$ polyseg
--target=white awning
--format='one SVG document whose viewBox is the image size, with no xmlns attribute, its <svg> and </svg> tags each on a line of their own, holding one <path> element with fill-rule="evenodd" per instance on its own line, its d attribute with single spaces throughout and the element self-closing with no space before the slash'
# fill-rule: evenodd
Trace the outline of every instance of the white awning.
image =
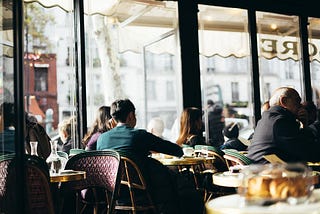
<svg viewBox="0 0 320 214">
<path fill-rule="evenodd" d="M 119 4 L 120 0 L 84 0 L 84 9 L 86 14 L 95 14 L 110 15 L 113 9 Z M 24 2 L 32 3 L 33 2 L 37 2 L 41 4 L 43 6 L 48 8 L 53 7 L 59 7 L 66 11 L 71 12 L 74 8 L 73 4 L 73 0 L 24 0 Z"/>
<path fill-rule="evenodd" d="M 131 51 L 136 52 L 141 52 L 144 46 L 156 38 L 165 33 L 173 30 L 173 20 L 176 15 L 176 5 L 165 1 L 147 0 L 84 0 L 84 9 L 86 14 L 100 14 L 108 16 L 116 16 L 119 22 L 119 52 Z M 227 57 L 231 56 L 240 57 L 250 56 L 249 36 L 247 32 L 241 32 L 235 30 L 222 28 L 217 30 L 205 30 L 199 31 L 199 51 L 201 55 L 208 56 L 218 55 L 222 57 Z M 259 51 L 259 56 L 271 59 L 276 57 L 282 60 L 289 59 L 300 60 L 301 56 L 298 54 L 301 53 L 299 38 L 295 37 L 264 34 L 258 35 Z M 175 54 L 178 47 L 174 36 L 171 36 L 161 41 L 153 43 L 152 45 L 148 46 L 147 50 L 155 53 L 168 53 Z M 37 2 L 46 7 L 53 7 L 57 6 L 69 12 L 73 11 L 73 0 L 24 0 L 24 2 Z M 309 39 L 310 56 L 310 60 L 316 60 L 320 62 L 319 47 L 320 49 L 320 40 L 316 39 Z M 13 41 L 7 35 L 7 41 Z M 127 24 L 134 20 L 134 25 Z M 216 20 L 213 25 L 220 21 Z M 2 35 L 4 40 L 6 35 Z M 3 52 L 8 51 L 3 48 Z"/>
</svg>

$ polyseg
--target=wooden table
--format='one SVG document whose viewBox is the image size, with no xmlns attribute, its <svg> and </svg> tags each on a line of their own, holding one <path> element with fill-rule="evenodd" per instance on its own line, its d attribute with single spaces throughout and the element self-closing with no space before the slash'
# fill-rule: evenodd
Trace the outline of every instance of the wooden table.
<svg viewBox="0 0 320 214">
<path fill-rule="evenodd" d="M 56 174 L 50 175 L 50 182 L 53 183 L 58 183 L 63 182 L 74 181 L 86 179 L 86 173 L 87 172 L 83 171 L 65 170 L 58 174 Z"/>
<path fill-rule="evenodd" d="M 288 203 L 280 202 L 269 206 L 249 205 L 245 205 L 245 200 L 240 195 L 236 194 L 229 195 L 216 198 L 211 200 L 205 204 L 207 214 L 231 214 L 229 213 L 238 214 L 303 214 L 320 214 L 320 189 L 315 189 L 312 194 L 309 200 L 309 203 L 303 203 L 295 205 L 289 205 Z"/>
<path fill-rule="evenodd" d="M 197 189 L 201 188 L 195 173 L 200 173 L 204 171 L 205 169 L 205 164 L 208 163 L 213 163 L 215 159 L 214 157 L 192 157 L 172 158 L 161 158 L 161 155 L 159 158 L 155 158 L 159 161 L 164 165 L 171 167 L 178 167 L 176 168 L 181 172 L 186 169 L 192 172 L 195 185 Z"/>
</svg>

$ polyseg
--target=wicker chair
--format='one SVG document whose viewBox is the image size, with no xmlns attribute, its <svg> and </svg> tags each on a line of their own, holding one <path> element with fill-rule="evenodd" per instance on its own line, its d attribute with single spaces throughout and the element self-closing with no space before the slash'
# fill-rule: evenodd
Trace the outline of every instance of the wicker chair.
<svg viewBox="0 0 320 214">
<path fill-rule="evenodd" d="M 253 161 L 247 157 L 245 155 L 241 153 L 236 150 L 230 149 L 226 149 L 222 151 L 226 154 L 222 157 L 224 157 L 227 163 L 229 170 L 231 166 L 238 165 L 248 165 L 252 163 L 253 163 Z"/>
<path fill-rule="evenodd" d="M 15 174 L 14 170 L 15 170 L 13 165 L 14 163 L 13 158 L 14 160 L 15 154 L 6 154 L 0 156 L 0 213 L 14 213 L 15 211 L 15 207 L 14 206 L 10 206 L 10 203 L 15 202 L 15 201 L 11 199 L 14 199 L 14 195 L 10 193 L 16 192 L 15 191 L 15 189 L 11 189 L 15 186 L 14 182 L 15 178 L 14 174 Z"/>
<path fill-rule="evenodd" d="M 204 191 L 204 201 L 207 201 L 214 197 L 222 196 L 227 194 L 234 193 L 233 189 L 223 187 L 219 187 L 213 184 L 212 180 L 212 176 L 214 173 L 228 171 L 228 166 L 226 161 L 224 157 L 223 158 L 224 152 L 217 148 L 213 146 L 199 145 L 195 145 L 195 149 L 199 152 L 202 153 L 203 146 L 206 146 L 208 151 L 208 155 L 214 157 L 215 159 L 213 163 L 211 166 L 206 165 L 206 169 L 200 173 L 203 180 L 202 184 Z"/>
<path fill-rule="evenodd" d="M 147 213 L 157 213 L 156 208 L 154 204 L 148 191 L 146 183 L 140 170 L 136 163 L 130 159 L 126 157 L 120 157 L 123 163 L 121 183 L 121 188 L 120 195 L 118 197 L 117 204 L 114 209 L 119 212 L 119 210 L 129 212 L 133 214 L 144 212 Z M 122 194 L 121 193 L 129 193 L 127 194 Z M 129 194 L 129 200 L 128 199 Z"/>
<path fill-rule="evenodd" d="M 48 168 L 46 162 L 42 159 L 36 156 L 27 155 L 25 156 L 26 176 L 26 196 L 25 213 L 54 214 L 54 208 L 51 191 L 50 192 L 49 173 Z M 14 154 L 1 156 L 0 161 L 0 211 L 6 213 L 16 213 L 17 211 L 15 205 L 15 199 L 14 194 L 18 191 L 16 191 L 14 182 L 16 175 L 15 169 L 16 161 Z"/>
<path fill-rule="evenodd" d="M 45 161 L 41 158 L 36 156 L 26 155 L 26 163 L 27 167 L 26 174 L 27 172 L 26 179 L 27 183 L 26 187 L 27 191 L 27 204 L 26 208 L 28 213 L 37 214 L 37 213 L 42 214 L 54 214 L 54 206 L 51 192 L 50 188 L 49 173 L 48 167 Z"/>
<path fill-rule="evenodd" d="M 105 150 L 103 151 L 90 151 L 78 154 L 75 155 L 68 160 L 65 169 L 70 169 L 75 170 L 86 171 L 86 178 L 85 180 L 62 183 L 61 186 L 61 191 L 63 194 L 72 193 L 76 193 L 76 213 L 83 213 L 86 209 L 93 208 L 93 213 L 97 213 L 102 210 L 104 213 L 106 208 L 108 213 L 113 213 L 115 202 L 115 193 L 117 190 L 120 183 L 120 178 L 121 174 L 119 172 L 121 163 L 119 154 L 113 150 Z"/>
<path fill-rule="evenodd" d="M 213 146 L 199 145 L 195 145 L 195 151 L 199 152 L 197 153 L 202 153 L 203 147 L 206 146 L 208 150 L 208 156 L 211 156 L 215 158 L 215 160 L 213 164 L 213 171 L 211 171 L 212 173 L 217 172 L 222 172 L 228 170 L 228 167 L 225 159 L 223 158 L 224 152 L 217 148 Z M 206 168 L 208 168 L 207 166 Z"/>
</svg>

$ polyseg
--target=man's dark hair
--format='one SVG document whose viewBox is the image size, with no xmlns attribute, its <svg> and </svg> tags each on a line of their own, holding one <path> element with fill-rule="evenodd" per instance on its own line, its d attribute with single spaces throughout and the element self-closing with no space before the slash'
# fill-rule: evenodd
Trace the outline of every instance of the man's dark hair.
<svg viewBox="0 0 320 214">
<path fill-rule="evenodd" d="M 239 128 L 237 124 L 238 123 L 230 123 L 230 124 L 226 126 L 223 130 L 223 133 L 226 137 L 231 138 L 238 138 L 239 134 Z"/>
<path fill-rule="evenodd" d="M 118 122 L 125 122 L 129 113 L 131 112 L 135 112 L 135 108 L 133 103 L 128 99 L 119 99 L 115 101 L 111 104 L 111 110 L 110 112 L 112 117 Z"/>
</svg>

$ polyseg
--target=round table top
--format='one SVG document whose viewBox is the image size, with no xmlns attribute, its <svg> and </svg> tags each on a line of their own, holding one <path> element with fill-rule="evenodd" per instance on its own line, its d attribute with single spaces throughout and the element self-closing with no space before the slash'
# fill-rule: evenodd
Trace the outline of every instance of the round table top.
<svg viewBox="0 0 320 214">
<path fill-rule="evenodd" d="M 287 203 L 281 202 L 269 206 L 249 205 L 245 205 L 244 198 L 240 197 L 240 195 L 236 194 L 225 196 L 219 197 L 211 200 L 205 204 L 207 214 L 231 214 L 229 213 L 238 214 L 303 214 L 320 214 L 320 189 L 315 189 L 311 197 L 310 195 L 309 203 L 304 203 L 295 205 L 291 205 Z"/>
<path fill-rule="evenodd" d="M 243 178 L 239 177 L 239 173 L 233 173 L 229 171 L 224 172 L 214 173 L 212 176 L 212 180 L 213 184 L 220 186 L 227 187 L 238 187 L 241 185 L 242 179 Z"/>
<path fill-rule="evenodd" d="M 84 171 L 65 170 L 64 170 L 58 174 L 50 174 L 50 182 L 54 183 L 59 182 L 64 182 L 73 181 L 82 180 L 86 178 L 86 172 Z"/>
<path fill-rule="evenodd" d="M 157 160 L 161 162 L 164 165 L 170 166 L 175 166 L 184 165 L 182 166 L 190 165 L 194 165 L 206 163 L 209 159 L 207 161 L 207 158 L 203 157 L 185 157 L 181 158 L 157 158 Z"/>
</svg>

